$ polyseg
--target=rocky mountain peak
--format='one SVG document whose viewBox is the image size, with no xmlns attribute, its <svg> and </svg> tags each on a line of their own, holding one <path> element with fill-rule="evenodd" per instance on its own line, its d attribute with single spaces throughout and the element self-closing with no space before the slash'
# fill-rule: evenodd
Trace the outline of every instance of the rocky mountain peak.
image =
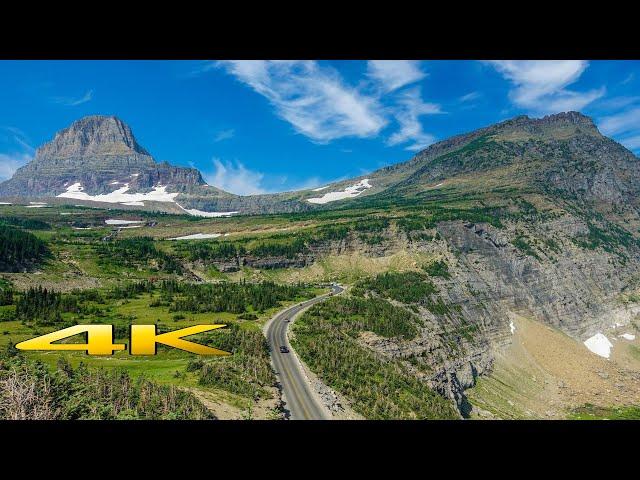
<svg viewBox="0 0 640 480">
<path fill-rule="evenodd" d="M 82 118 L 57 133 L 52 140 L 39 148 L 33 160 L 16 171 L 12 179 L 0 184 L 0 196 L 55 197 L 66 191 L 71 185 L 80 184 L 84 192 L 92 195 L 107 194 L 125 184 L 130 191 L 147 191 L 161 185 L 172 191 L 185 191 L 205 184 L 197 169 L 172 166 L 166 163 L 157 163 L 145 148 L 138 144 L 129 126 L 115 116 L 94 115 Z"/>
<path fill-rule="evenodd" d="M 575 111 L 568 111 L 546 116 L 539 120 L 541 122 L 547 122 L 551 123 L 556 122 L 563 123 L 561 122 L 592 127 L 595 127 L 595 123 L 593 122 L 592 118 L 579 112 Z"/>
<path fill-rule="evenodd" d="M 540 133 L 552 129 L 556 129 L 570 127 L 578 129 L 584 132 L 595 133 L 599 134 L 596 126 L 591 118 L 579 112 L 573 111 L 569 111 L 545 116 L 541 118 L 532 118 L 526 115 L 521 115 L 497 124 L 492 128 L 498 131 L 511 130 L 521 130 L 528 131 L 532 133 Z"/>
<path fill-rule="evenodd" d="M 150 155 L 147 151 L 138 144 L 129 126 L 114 116 L 93 115 L 85 117 L 76 121 L 68 127 L 58 132 L 52 141 L 39 148 L 36 154 L 36 158 L 46 159 L 51 158 L 61 159 L 68 158 L 77 158 L 100 155 Z"/>
<path fill-rule="evenodd" d="M 594 136 L 602 136 L 591 118 L 579 112 L 570 111 L 545 116 L 541 118 L 532 118 L 526 115 L 517 116 L 499 123 L 478 129 L 474 131 L 454 136 L 434 144 L 421 151 L 410 161 L 405 164 L 400 164 L 390 167 L 389 170 L 396 170 L 406 165 L 410 166 L 424 162 L 460 148 L 469 143 L 481 137 L 488 135 L 522 133 L 544 137 L 553 136 L 560 131 L 570 130 L 569 134 L 582 132 Z"/>
</svg>

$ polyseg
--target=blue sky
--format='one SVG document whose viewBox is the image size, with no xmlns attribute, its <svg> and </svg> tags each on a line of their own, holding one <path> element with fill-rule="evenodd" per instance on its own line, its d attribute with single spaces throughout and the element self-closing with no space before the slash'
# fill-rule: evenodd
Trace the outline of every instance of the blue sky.
<svg viewBox="0 0 640 480">
<path fill-rule="evenodd" d="M 537 116 L 576 109 L 594 118 L 602 132 L 623 143 L 637 154 L 640 150 L 640 61 L 279 61 L 0 61 L 0 178 L 9 178 L 15 169 L 31 159 L 36 148 L 74 120 L 89 114 L 116 115 L 130 125 L 139 142 L 159 161 L 200 168 L 209 183 L 239 194 L 282 191 L 317 186 L 335 180 L 360 175 L 383 166 L 404 161 L 433 142 L 522 114 Z"/>
</svg>

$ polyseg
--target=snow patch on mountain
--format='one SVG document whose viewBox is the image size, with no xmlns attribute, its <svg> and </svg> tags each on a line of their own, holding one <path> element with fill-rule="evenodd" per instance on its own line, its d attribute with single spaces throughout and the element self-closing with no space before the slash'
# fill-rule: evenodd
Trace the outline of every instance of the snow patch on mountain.
<svg viewBox="0 0 640 480">
<path fill-rule="evenodd" d="M 177 237 L 171 238 L 168 239 L 171 240 L 190 240 L 205 239 L 209 239 L 216 238 L 222 236 L 222 234 L 216 233 L 209 234 L 197 233 L 198 234 L 194 234 Z"/>
<path fill-rule="evenodd" d="M 115 219 L 108 219 L 104 222 L 108 225 L 125 225 L 143 223 L 142 221 L 129 220 Z"/>
<path fill-rule="evenodd" d="M 186 212 L 193 216 L 197 216 L 211 218 L 225 217 L 229 217 L 240 212 L 237 211 L 227 212 L 208 212 L 195 209 L 185 209 L 184 207 L 180 207 Z"/>
<path fill-rule="evenodd" d="M 151 192 L 143 193 L 127 193 L 129 189 L 128 183 L 108 194 L 90 195 L 83 191 L 82 186 L 78 181 L 67 187 L 66 191 L 56 196 L 62 198 L 69 198 L 80 200 L 110 203 L 117 203 L 122 205 L 135 206 L 144 206 L 144 201 L 169 202 L 174 203 L 180 208 L 190 215 L 210 218 L 227 217 L 239 213 L 238 211 L 228 212 L 208 212 L 195 209 L 186 209 L 178 204 L 175 199 L 179 194 L 178 192 L 170 193 L 166 191 L 167 186 L 157 185 Z"/>
<path fill-rule="evenodd" d="M 125 183 L 123 187 L 117 189 L 107 194 L 90 195 L 83 191 L 83 186 L 77 182 L 67 187 L 66 191 L 56 196 L 62 198 L 111 203 L 123 203 L 147 201 L 167 202 L 171 202 L 175 203 L 175 198 L 179 193 L 170 193 L 166 191 L 167 186 L 157 185 L 151 192 L 143 193 L 126 193 L 129 189 L 129 184 Z"/>
<path fill-rule="evenodd" d="M 600 356 L 608 359 L 610 355 L 611 348 L 613 348 L 613 345 L 610 341 L 603 333 L 598 333 L 584 341 L 584 345 L 592 352 Z"/>
<path fill-rule="evenodd" d="M 326 193 L 321 197 L 311 198 L 307 199 L 308 202 L 316 204 L 324 204 L 335 201 L 344 199 L 355 198 L 366 190 L 372 187 L 368 179 L 364 179 L 353 185 L 347 187 L 341 191 L 334 191 Z"/>
</svg>

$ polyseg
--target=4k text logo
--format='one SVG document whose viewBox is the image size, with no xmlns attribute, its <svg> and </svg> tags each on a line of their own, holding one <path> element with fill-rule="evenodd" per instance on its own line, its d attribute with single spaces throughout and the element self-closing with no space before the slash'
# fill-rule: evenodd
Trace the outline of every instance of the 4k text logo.
<svg viewBox="0 0 640 480">
<path fill-rule="evenodd" d="M 126 344 L 113 344 L 113 325 L 76 325 L 18 343 L 15 347 L 20 350 L 83 351 L 91 355 L 111 355 L 116 351 L 126 350 Z M 133 355 L 155 355 L 157 351 L 157 344 L 161 344 L 200 355 L 230 355 L 230 353 L 183 339 L 183 337 L 225 327 L 225 324 L 210 324 L 208 325 L 197 325 L 161 334 L 156 333 L 156 325 L 131 325 L 129 353 Z M 87 333 L 87 342 L 83 344 L 69 343 L 52 343 L 82 333 Z"/>
</svg>

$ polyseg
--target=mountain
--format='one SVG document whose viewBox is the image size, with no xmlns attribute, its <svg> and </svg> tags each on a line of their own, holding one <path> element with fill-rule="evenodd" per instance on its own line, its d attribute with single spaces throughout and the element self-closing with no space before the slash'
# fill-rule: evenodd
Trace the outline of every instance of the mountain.
<svg viewBox="0 0 640 480">
<path fill-rule="evenodd" d="M 616 142 L 601 135 L 591 119 L 577 112 L 568 112 L 537 119 L 521 116 L 437 143 L 420 152 L 410 160 L 377 170 L 368 175 L 298 192 L 243 196 L 235 195 L 207 185 L 197 169 L 171 166 L 167 163 L 157 163 L 148 151 L 138 143 L 129 127 L 118 118 L 111 116 L 93 116 L 82 118 L 55 135 L 54 139 L 38 149 L 33 160 L 16 172 L 12 179 L 0 184 L 0 197 L 53 198 L 118 204 L 130 207 L 155 209 L 212 216 L 232 213 L 244 214 L 294 212 L 362 205 L 374 202 L 385 204 L 432 198 L 462 190 L 466 195 L 484 192 L 488 186 L 500 184 L 500 188 L 523 189 L 581 201 L 638 209 L 640 166 L 637 157 Z"/>
<path fill-rule="evenodd" d="M 67 128 L 57 133 L 52 141 L 38 148 L 34 158 L 31 162 L 17 170 L 13 178 L 0 186 L 0 192 L 4 195 L 24 195 L 26 191 L 30 197 L 54 197 L 64 192 L 69 185 L 77 182 L 81 184 L 85 193 L 92 195 L 97 195 L 111 192 L 115 184 L 128 184 L 132 192 L 145 190 L 157 185 L 174 185 L 180 188 L 186 188 L 205 184 L 197 169 L 174 167 L 166 163 L 156 163 L 148 151 L 138 144 L 129 127 L 116 117 L 110 116 L 91 116 L 80 119 Z"/>
<path fill-rule="evenodd" d="M 569 199 L 638 208 L 640 188 L 640 163 L 634 154 L 613 140 L 602 135 L 590 118 L 577 112 L 568 112 L 537 119 L 521 116 L 437 143 L 420 152 L 409 161 L 380 169 L 367 176 L 372 187 L 362 194 L 356 203 L 364 203 L 373 196 L 381 203 L 434 198 L 454 193 L 479 194 L 494 187 L 538 192 Z"/>
<path fill-rule="evenodd" d="M 182 213 L 186 210 L 191 214 L 205 216 L 217 216 L 226 212 L 255 213 L 272 213 L 282 211 L 296 211 L 308 209 L 311 204 L 304 204 L 289 194 L 257 195 L 245 197 L 232 194 L 206 184 L 198 170 L 193 168 L 176 167 L 169 164 L 156 162 L 149 152 L 138 143 L 130 127 L 117 117 L 96 115 L 82 118 L 56 134 L 53 140 L 38 148 L 33 160 L 16 171 L 13 178 L 0 184 L 0 196 L 15 199 L 48 199 L 56 197 L 64 201 L 96 202 L 102 204 L 117 204 L 127 207 L 139 207 Z"/>
<path fill-rule="evenodd" d="M 522 116 L 435 145 L 423 151 L 403 167 L 415 166 L 412 172 L 388 191 L 389 195 L 425 195 L 424 187 L 441 182 L 445 185 L 454 178 L 460 178 L 460 182 L 481 184 L 479 177 L 490 174 L 494 184 L 499 177 L 504 186 L 518 184 L 542 192 L 556 191 L 562 195 L 577 199 L 638 205 L 638 192 L 640 188 L 640 163 L 635 155 L 616 142 L 602 135 L 590 118 L 576 112 L 568 112 L 537 119 Z M 473 182 L 468 181 L 469 176 L 473 176 Z"/>
</svg>

